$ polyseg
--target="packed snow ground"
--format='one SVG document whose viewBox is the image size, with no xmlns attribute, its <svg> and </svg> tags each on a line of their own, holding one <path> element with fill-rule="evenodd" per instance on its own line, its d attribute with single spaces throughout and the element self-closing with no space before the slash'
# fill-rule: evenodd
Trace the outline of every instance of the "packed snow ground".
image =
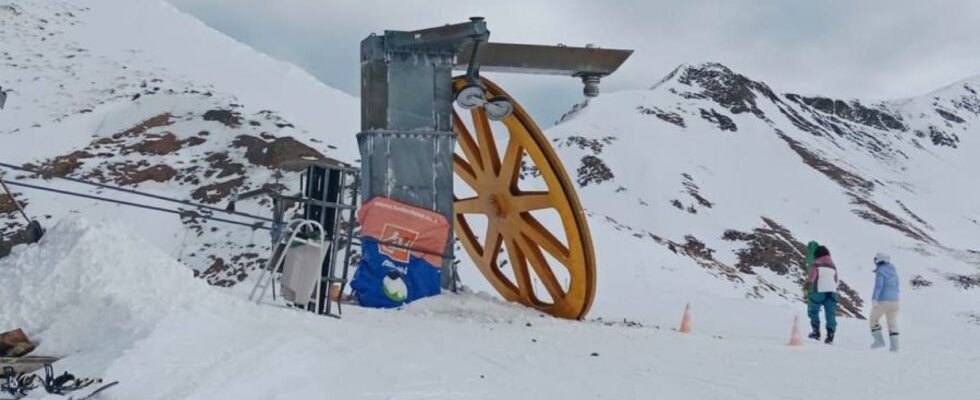
<svg viewBox="0 0 980 400">
<path fill-rule="evenodd" d="M 980 354 L 975 348 L 928 342 L 911 334 L 901 354 L 869 351 L 864 322 L 843 320 L 839 343 L 831 346 L 810 342 L 802 347 L 786 347 L 793 309 L 754 305 L 737 314 L 702 302 L 693 306 L 694 334 L 682 335 L 672 329 L 677 318 L 643 324 L 559 321 L 481 294 L 442 295 L 393 312 L 348 307 L 343 320 L 317 317 L 304 312 L 247 302 L 238 291 L 212 288 L 193 278 L 189 269 L 121 225 L 74 218 L 58 223 L 37 246 L 19 246 L 12 256 L 0 262 L 0 304 L 4 304 L 0 327 L 22 326 L 41 343 L 37 353 L 64 355 L 56 368 L 123 382 L 103 397 L 109 399 L 291 399 L 300 398 L 433 399 L 648 398 L 653 395 L 677 399 L 797 399 L 864 398 L 919 399 L 942 393 L 942 398 L 972 398 L 980 388 L 973 376 Z M 680 317 L 681 305 L 648 304 L 652 307 L 675 309 Z"/>
</svg>

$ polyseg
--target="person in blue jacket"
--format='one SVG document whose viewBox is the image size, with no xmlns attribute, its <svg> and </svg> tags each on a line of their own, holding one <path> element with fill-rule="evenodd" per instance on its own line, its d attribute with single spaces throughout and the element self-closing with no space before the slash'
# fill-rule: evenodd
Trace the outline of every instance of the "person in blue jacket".
<svg viewBox="0 0 980 400">
<path fill-rule="evenodd" d="M 889 254 L 879 253 L 874 257 L 875 269 L 875 284 L 872 297 L 873 306 L 870 319 L 871 331 L 874 341 L 870 348 L 875 349 L 884 347 L 885 343 L 881 326 L 879 322 L 882 316 L 886 318 L 889 334 L 890 350 L 897 353 L 899 346 L 899 336 L 897 322 L 897 314 L 899 310 L 899 279 L 895 267 L 891 262 Z"/>
</svg>

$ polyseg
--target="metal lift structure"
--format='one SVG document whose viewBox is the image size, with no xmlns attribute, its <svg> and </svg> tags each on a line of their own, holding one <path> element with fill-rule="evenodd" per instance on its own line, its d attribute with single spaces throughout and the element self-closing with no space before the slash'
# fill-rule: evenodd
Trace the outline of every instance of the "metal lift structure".
<svg viewBox="0 0 980 400">
<path fill-rule="evenodd" d="M 500 87 L 480 75 L 481 71 L 573 76 L 582 80 L 586 97 L 598 96 L 600 79 L 612 73 L 632 54 L 632 50 L 498 43 L 489 42 L 490 31 L 484 18 L 474 17 L 467 22 L 414 31 L 385 31 L 382 35 L 372 34 L 361 42 L 361 72 L 362 130 L 357 136 L 361 157 L 362 197 L 366 202 L 377 195 L 438 212 L 453 222 L 453 230 L 472 261 L 503 297 L 561 318 L 580 319 L 586 315 L 596 294 L 595 258 L 587 222 L 573 184 L 548 140 L 523 108 Z M 442 287 L 454 291 L 457 280 L 451 239 L 442 256 Z M 519 187 L 524 166 L 534 167 L 547 186 L 530 192 Z M 531 213 L 548 209 L 560 215 L 560 226 L 543 224 Z M 454 195 L 454 179 L 462 181 L 474 195 Z M 487 221 L 484 227 L 473 222 L 477 218 Z M 465 70 L 465 74 L 453 77 L 454 70 Z M 564 283 L 558 276 L 568 276 Z"/>
<path fill-rule="evenodd" d="M 319 160 L 295 160 L 284 163 L 281 167 L 290 170 L 304 170 L 300 179 L 300 190 L 298 195 L 288 195 L 266 188 L 233 196 L 233 201 L 229 205 L 229 211 L 234 209 L 234 202 L 267 195 L 272 196 L 273 208 L 273 220 L 271 230 L 273 242 L 269 260 L 259 272 L 259 277 L 249 296 L 250 300 L 261 302 L 271 286 L 274 301 L 277 276 L 281 280 L 286 274 L 285 268 L 290 252 L 301 246 L 316 250 L 315 262 L 316 271 L 312 288 L 313 293 L 308 303 L 304 300 L 299 305 L 315 313 L 337 317 L 342 313 L 341 304 L 338 300 L 349 281 L 349 271 L 352 255 L 351 246 L 355 243 L 354 234 L 356 205 L 358 201 L 359 173 L 357 169 L 338 163 Z M 287 208 L 293 209 L 290 205 L 298 205 L 294 218 L 287 219 Z M 336 313 L 333 308 L 335 302 L 337 306 Z"/>
</svg>

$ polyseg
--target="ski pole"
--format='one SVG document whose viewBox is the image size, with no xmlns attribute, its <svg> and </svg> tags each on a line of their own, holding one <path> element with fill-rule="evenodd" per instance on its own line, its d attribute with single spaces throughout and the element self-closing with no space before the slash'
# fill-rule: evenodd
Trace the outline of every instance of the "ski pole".
<svg viewBox="0 0 980 400">
<path fill-rule="evenodd" d="M 12 193 L 4 181 L 2 176 L 0 176 L 0 185 L 4 190 L 8 197 L 15 206 L 20 212 L 28 224 L 32 222 L 24 210 L 19 203 L 14 197 Z"/>
</svg>

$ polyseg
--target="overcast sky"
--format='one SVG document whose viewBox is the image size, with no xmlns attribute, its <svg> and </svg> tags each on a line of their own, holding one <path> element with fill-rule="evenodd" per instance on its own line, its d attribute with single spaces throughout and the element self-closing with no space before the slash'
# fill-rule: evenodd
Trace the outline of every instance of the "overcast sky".
<svg viewBox="0 0 980 400">
<path fill-rule="evenodd" d="M 220 31 L 273 56 L 297 64 L 329 85 L 358 96 L 359 42 L 370 33 L 390 30 L 411 30 L 464 21 L 471 16 L 486 16 L 492 41 L 524 43 L 582 45 L 593 42 L 603 47 L 636 49 L 635 53 L 617 73 L 603 81 L 602 91 L 647 88 L 679 64 L 718 61 L 751 78 L 768 82 L 776 91 L 878 99 L 897 98 L 918 95 L 980 73 L 980 0 L 809 0 L 570 0 L 566 1 L 500 0 L 493 1 L 395 0 L 167 0 L 179 8 L 194 15 Z M 509 76 L 493 76 L 545 126 L 551 125 L 563 112 L 582 99 L 580 82 L 567 77 Z"/>
</svg>

